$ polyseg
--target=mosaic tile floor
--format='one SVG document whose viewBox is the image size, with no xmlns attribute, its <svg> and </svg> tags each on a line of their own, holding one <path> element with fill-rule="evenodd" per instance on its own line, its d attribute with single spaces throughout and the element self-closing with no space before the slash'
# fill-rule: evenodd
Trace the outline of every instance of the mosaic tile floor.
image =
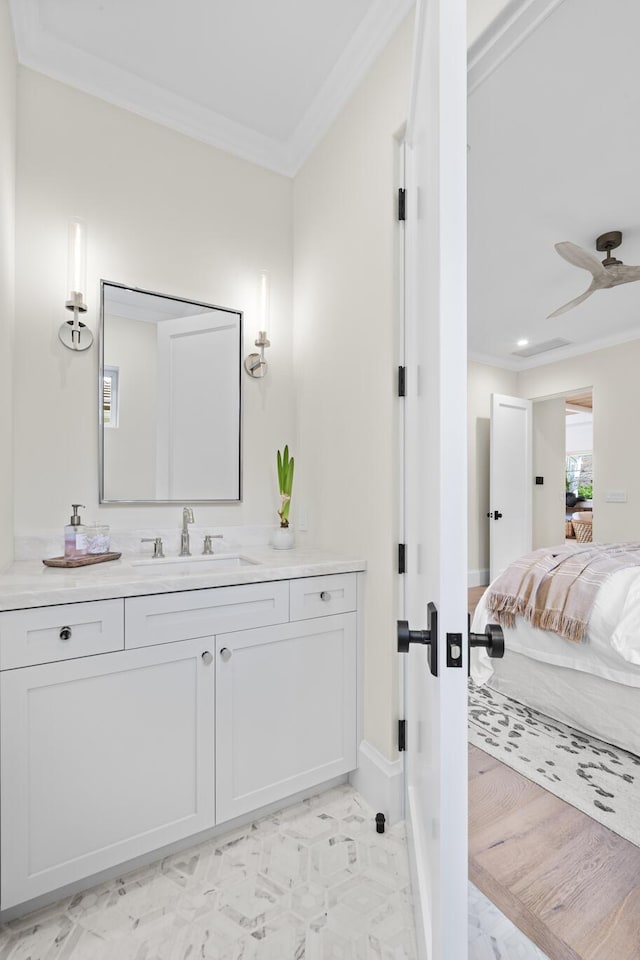
<svg viewBox="0 0 640 960">
<path fill-rule="evenodd" d="M 0 960 L 317 960 L 415 960 L 412 908 L 404 827 L 400 824 L 382 835 L 376 835 L 372 812 L 347 784 L 117 879 L 103 884 L 0 927 Z M 470 891 L 470 960 L 546 960 L 474 887 Z"/>
</svg>

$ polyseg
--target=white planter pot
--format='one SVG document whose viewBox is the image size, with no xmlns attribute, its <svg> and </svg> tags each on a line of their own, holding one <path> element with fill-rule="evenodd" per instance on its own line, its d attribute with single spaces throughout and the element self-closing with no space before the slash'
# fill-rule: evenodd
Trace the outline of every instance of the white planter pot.
<svg viewBox="0 0 640 960">
<path fill-rule="evenodd" d="M 293 530 L 291 526 L 287 527 L 280 527 L 275 530 L 271 539 L 271 544 L 274 549 L 284 550 L 293 548 L 295 544 L 295 538 Z"/>
</svg>

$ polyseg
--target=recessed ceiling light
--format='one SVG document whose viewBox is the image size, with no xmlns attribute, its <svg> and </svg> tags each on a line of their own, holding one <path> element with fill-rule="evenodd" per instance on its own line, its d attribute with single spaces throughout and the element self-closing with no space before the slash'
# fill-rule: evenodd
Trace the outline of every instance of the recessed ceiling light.
<svg viewBox="0 0 640 960">
<path fill-rule="evenodd" d="M 524 338 L 517 340 L 517 346 L 520 347 L 524 347 L 528 346 L 529 342 L 529 340 L 525 338 Z"/>
</svg>

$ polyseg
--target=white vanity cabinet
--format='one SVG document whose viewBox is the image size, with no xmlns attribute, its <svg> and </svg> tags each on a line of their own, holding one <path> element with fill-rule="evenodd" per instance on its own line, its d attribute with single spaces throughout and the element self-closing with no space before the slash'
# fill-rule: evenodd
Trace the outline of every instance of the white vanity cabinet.
<svg viewBox="0 0 640 960">
<path fill-rule="evenodd" d="M 216 814 L 219 823 L 356 768 L 356 614 L 352 613 L 216 636 L 216 733 L 217 769 Z"/>
<path fill-rule="evenodd" d="M 357 762 L 358 656 L 357 573 L 214 587 L 0 612 L 0 909 L 5 910 L 118 866 L 354 770 Z"/>
<path fill-rule="evenodd" d="M 0 674 L 1 896 L 3 910 L 210 827 L 214 822 L 214 674 L 212 638 L 188 641 L 9 670 Z"/>
</svg>

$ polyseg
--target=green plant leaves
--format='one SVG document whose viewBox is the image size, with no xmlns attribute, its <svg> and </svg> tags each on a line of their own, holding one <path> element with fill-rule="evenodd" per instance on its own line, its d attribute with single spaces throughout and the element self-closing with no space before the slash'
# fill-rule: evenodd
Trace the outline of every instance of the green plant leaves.
<svg viewBox="0 0 640 960">
<path fill-rule="evenodd" d="M 290 457 L 288 445 L 286 445 L 283 452 L 277 451 L 277 465 L 279 489 L 281 500 L 281 509 L 277 512 L 281 519 L 281 526 L 288 526 L 288 521 L 292 489 L 294 473 L 294 458 Z"/>
</svg>

